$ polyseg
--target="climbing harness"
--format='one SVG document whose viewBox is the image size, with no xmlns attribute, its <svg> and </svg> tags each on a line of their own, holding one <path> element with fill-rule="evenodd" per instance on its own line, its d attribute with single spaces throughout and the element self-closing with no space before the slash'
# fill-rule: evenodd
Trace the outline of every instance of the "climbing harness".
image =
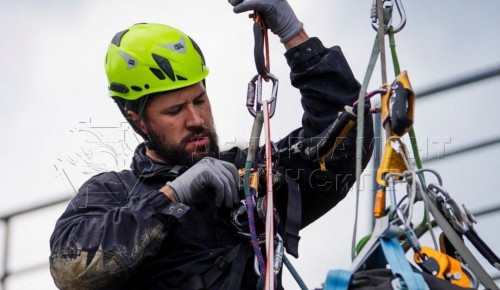
<svg viewBox="0 0 500 290">
<path fill-rule="evenodd" d="M 392 273 L 391 284 L 394 289 L 430 289 L 422 273 L 457 286 L 475 288 L 480 284 L 489 289 L 499 289 L 492 279 L 463 242 L 463 236 L 467 237 L 478 250 L 496 269 L 500 269 L 499 259 L 479 237 L 473 226 L 475 219 L 466 207 L 460 208 L 443 187 L 441 177 L 435 170 L 422 168 L 413 128 L 414 118 L 415 96 L 406 71 L 401 72 L 395 48 L 394 34 L 402 30 L 406 22 L 406 16 L 401 0 L 373 0 L 372 25 L 377 33 L 371 56 L 359 96 L 353 107 L 364 106 L 366 100 L 376 95 L 381 95 L 381 104 L 379 108 L 369 108 L 368 113 L 381 113 L 381 125 L 384 129 L 387 138 L 376 176 L 378 187 L 375 198 L 373 213 L 375 220 L 373 231 L 356 245 L 356 237 L 359 191 L 359 181 L 356 190 L 356 212 L 352 252 L 353 259 L 350 270 L 332 270 L 328 274 L 323 288 L 328 290 L 347 289 L 356 282 L 354 273 L 371 269 L 385 269 L 388 264 Z M 384 36 L 388 34 L 396 79 L 388 85 L 385 67 Z M 438 248 L 431 224 L 436 224 L 442 231 L 440 237 L 441 249 L 437 250 L 420 244 L 419 237 L 428 229 L 434 241 L 434 248 Z M 366 92 L 377 60 L 380 55 L 383 86 L 370 93 Z M 424 202 L 424 219 L 416 228 L 412 223 L 414 203 Z M 360 181 L 361 167 L 361 138 L 358 138 L 356 154 L 356 180 Z M 410 138 L 416 169 L 411 161 L 410 153 L 401 138 L 407 134 Z M 396 185 L 406 185 L 407 194 L 399 202 L 396 195 Z M 357 114 L 358 136 L 363 136 L 363 126 L 365 114 Z M 427 171 L 433 173 L 439 184 L 432 183 L 426 184 L 424 175 Z M 392 12 L 395 5 L 399 14 L 400 24 L 392 26 Z M 405 253 L 410 247 L 414 253 L 413 258 L 419 270 L 407 260 Z"/>
</svg>

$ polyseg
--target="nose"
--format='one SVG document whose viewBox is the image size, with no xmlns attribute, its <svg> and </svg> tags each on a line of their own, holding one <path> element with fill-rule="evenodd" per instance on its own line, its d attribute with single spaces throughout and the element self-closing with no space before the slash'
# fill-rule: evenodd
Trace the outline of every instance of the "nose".
<svg viewBox="0 0 500 290">
<path fill-rule="evenodd" d="M 187 112 L 186 125 L 187 128 L 193 127 L 197 127 L 203 125 L 204 121 L 199 111 L 199 109 L 192 104 L 188 104 L 186 112 Z"/>
</svg>

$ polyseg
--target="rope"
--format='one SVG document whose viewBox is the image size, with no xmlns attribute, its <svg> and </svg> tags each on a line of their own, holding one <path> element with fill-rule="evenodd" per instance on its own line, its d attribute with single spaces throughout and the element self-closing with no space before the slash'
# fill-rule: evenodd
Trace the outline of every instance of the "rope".
<svg viewBox="0 0 500 290">
<path fill-rule="evenodd" d="M 258 263 L 261 279 L 265 279 L 266 274 L 265 263 L 258 241 L 255 224 L 254 207 L 254 197 L 250 188 L 250 174 L 255 154 L 259 144 L 260 135 L 262 130 L 263 119 L 263 115 L 260 110 L 256 115 L 253 125 L 251 135 L 245 166 L 244 181 L 245 205 L 247 210 L 247 214 L 249 229 L 249 231 L 251 238 L 250 242 L 254 251 Z"/>
<path fill-rule="evenodd" d="M 308 289 L 306 285 L 298 273 L 289 260 L 286 256 L 287 255 L 283 255 L 283 261 L 285 265 L 286 266 L 297 283 L 302 290 L 308 290 Z"/>
<path fill-rule="evenodd" d="M 390 26 L 388 32 L 390 46 L 392 58 L 393 65 L 394 69 L 394 73 L 396 76 L 399 75 L 401 70 L 400 69 L 399 61 L 397 56 L 395 40 L 394 35 L 394 30 L 392 26 Z"/>
<path fill-rule="evenodd" d="M 279 265 L 275 265 L 274 232 L 274 211 L 273 188 L 272 161 L 272 148 L 270 132 L 270 119 L 274 113 L 276 98 L 278 80 L 270 73 L 269 46 L 267 29 L 264 21 L 256 11 L 253 15 L 254 25 L 254 38 L 255 42 L 254 51 L 255 62 L 258 75 L 252 79 L 249 85 L 249 90 L 247 94 L 247 106 L 250 112 L 255 118 L 254 125 L 252 129 L 251 140 L 245 165 L 244 184 L 245 196 L 251 241 L 257 261 L 260 277 L 256 288 L 270 290 L 275 288 L 275 276 L 281 268 L 281 258 L 277 259 Z M 259 167 L 256 158 L 256 151 L 259 146 L 259 140 L 263 124 L 265 128 L 265 151 L 266 165 L 265 170 L 266 174 L 265 233 L 266 261 L 264 259 L 259 244 L 255 226 L 254 209 L 254 197 L 255 192 L 250 192 L 250 172 L 253 164 L 256 171 Z M 262 80 L 268 81 L 273 80 L 273 89 L 271 99 L 262 102 Z M 271 111 L 268 105 L 271 104 Z"/>
<path fill-rule="evenodd" d="M 263 109 L 265 133 L 266 149 L 265 153 L 266 157 L 266 207 L 265 226 L 266 248 L 267 265 L 266 269 L 267 275 L 265 281 L 265 289 L 267 290 L 274 289 L 275 285 L 274 276 L 274 229 L 274 211 L 273 188 L 272 161 L 272 152 L 270 136 L 270 124 L 268 100 L 264 100 Z"/>
<path fill-rule="evenodd" d="M 412 126 L 408 132 L 409 136 L 416 167 L 420 171 L 417 175 L 420 181 L 419 186 L 421 187 L 425 187 L 425 178 L 423 172 L 421 171 L 423 167 L 421 158 L 419 153 L 417 141 L 415 132 L 413 126 Z M 393 27 L 391 26 L 388 31 L 392 60 L 394 69 L 394 73 L 397 77 L 401 72 L 398 56 L 397 57 L 396 44 L 394 35 L 395 33 Z M 432 229 L 432 225 L 427 222 L 430 220 L 430 216 L 429 211 L 426 204 L 425 204 L 423 209 L 424 213 L 421 221 L 419 225 L 422 229 L 427 227 L 431 235 L 435 248 L 437 248 L 437 244 L 435 235 Z"/>
</svg>

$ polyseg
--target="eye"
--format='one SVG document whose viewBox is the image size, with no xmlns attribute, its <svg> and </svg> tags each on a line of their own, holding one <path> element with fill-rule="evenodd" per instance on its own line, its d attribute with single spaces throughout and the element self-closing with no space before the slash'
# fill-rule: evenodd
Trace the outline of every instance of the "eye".
<svg viewBox="0 0 500 290">
<path fill-rule="evenodd" d="M 193 104 L 196 105 L 201 105 L 206 102 L 206 95 L 204 95 L 199 97 L 195 99 L 194 98 Z"/>
<path fill-rule="evenodd" d="M 180 106 L 176 106 L 169 108 L 166 112 L 165 110 L 165 114 L 170 115 L 176 115 L 181 112 L 182 108 L 182 106 L 178 105 Z"/>
</svg>

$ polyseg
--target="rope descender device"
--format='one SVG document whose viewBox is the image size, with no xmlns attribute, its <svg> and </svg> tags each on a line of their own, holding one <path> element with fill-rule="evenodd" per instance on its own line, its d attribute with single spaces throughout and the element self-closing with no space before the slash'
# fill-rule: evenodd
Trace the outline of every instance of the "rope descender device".
<svg viewBox="0 0 500 290">
<path fill-rule="evenodd" d="M 388 131 L 390 136 L 401 136 L 408 132 L 413 124 L 414 120 L 415 95 L 410 84 L 407 72 L 403 71 L 394 81 L 391 85 L 385 84 L 386 92 L 382 97 L 382 108 L 381 106 L 382 122 L 383 126 L 387 128 L 387 125 L 390 124 Z"/>
<path fill-rule="evenodd" d="M 401 174 L 405 171 L 411 169 L 405 160 L 409 159 L 405 144 L 401 141 L 400 137 L 410 131 L 414 121 L 414 116 L 415 96 L 408 78 L 407 72 L 403 71 L 391 85 L 386 84 L 384 85 L 386 92 L 381 98 L 382 108 L 381 106 L 382 124 L 386 129 L 388 137 L 385 146 L 380 166 L 377 171 L 377 183 L 381 186 L 386 187 L 385 175 L 388 173 L 397 173 Z"/>
</svg>

